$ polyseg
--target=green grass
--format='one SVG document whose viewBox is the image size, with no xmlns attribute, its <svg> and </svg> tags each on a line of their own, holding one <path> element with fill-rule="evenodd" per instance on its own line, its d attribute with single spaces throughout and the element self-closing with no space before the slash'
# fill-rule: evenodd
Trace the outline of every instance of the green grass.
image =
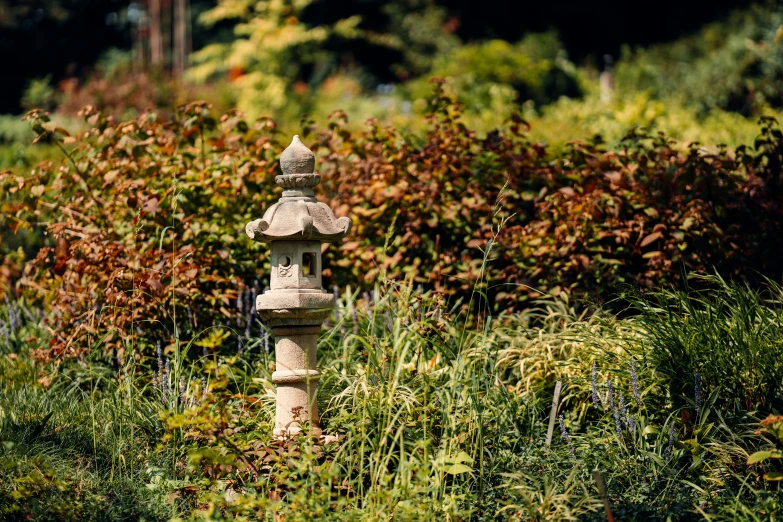
<svg viewBox="0 0 783 522">
<path fill-rule="evenodd" d="M 123 376 L 103 376 L 78 367 L 59 375 L 52 386 L 45 388 L 38 383 L 36 367 L 26 355 L 15 359 L 5 356 L 0 371 L 3 387 L 0 393 L 1 436 L 3 448 L 0 459 L 0 511 L 6 520 L 126 520 L 130 519 L 167 520 L 173 513 L 172 506 L 166 502 L 166 492 L 148 487 L 167 452 L 156 451 L 154 441 L 162 433 L 163 427 L 149 401 L 143 399 L 142 392 L 123 382 Z"/>
<path fill-rule="evenodd" d="M 31 167 L 41 162 L 48 161 L 58 164 L 63 160 L 63 155 L 60 149 L 54 144 L 46 142 L 41 142 L 34 145 L 32 143 L 36 136 L 32 130 L 29 122 L 22 120 L 23 115 L 0 115 L 0 170 L 9 169 L 14 169 L 21 175 Z M 60 115 L 56 115 L 57 121 L 71 129 L 82 129 L 81 119 Z"/>
<path fill-rule="evenodd" d="M 257 337 L 246 338 L 241 356 L 231 338 L 206 357 L 190 343 L 163 353 L 171 359 L 171 393 L 163 400 L 156 361 L 111 361 L 98 354 L 55 366 L 32 361 L 30 348 L 46 341 L 45 330 L 31 324 L 16 328 L 0 357 L 0 514 L 10 520 L 165 520 L 170 519 L 329 520 L 606 520 L 592 471 L 600 470 L 616 520 L 775 520 L 782 500 L 776 484 L 760 479 L 764 471 L 776 470 L 776 462 L 746 466 L 747 455 L 774 443 L 759 431 L 758 419 L 778 398 L 776 353 L 782 294 L 776 285 L 762 293 L 709 277 L 695 290 L 628 296 L 632 306 L 622 319 L 603 313 L 581 314 L 571 302 L 547 301 L 522 314 L 467 322 L 439 298 L 392 282 L 380 285 L 370 307 L 350 293 L 319 342 L 319 364 L 324 375 L 318 390 L 324 431 L 340 436 L 339 443 L 323 446 L 304 437 L 282 442 L 271 440 L 273 412 L 272 360 Z M 556 427 L 551 449 L 544 446 L 554 382 L 563 382 L 560 410 L 572 449 Z M 752 377 L 755 388 L 770 392 L 753 395 L 755 402 L 736 400 L 736 383 Z M 702 378 L 698 413 L 693 378 L 698 370 Z M 590 373 L 595 363 L 597 388 L 594 400 Z M 635 394 L 632 360 L 639 388 Z"/>
</svg>

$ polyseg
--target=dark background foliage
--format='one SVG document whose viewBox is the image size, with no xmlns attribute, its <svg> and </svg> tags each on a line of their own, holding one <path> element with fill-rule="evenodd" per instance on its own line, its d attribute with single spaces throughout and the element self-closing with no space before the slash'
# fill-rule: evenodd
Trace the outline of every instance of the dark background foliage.
<svg viewBox="0 0 783 522">
<path fill-rule="evenodd" d="M 665 41 L 697 29 L 704 24 L 722 17 L 732 9 L 747 6 L 750 2 L 739 0 L 677 2 L 672 0 L 656 3 L 654 8 L 613 0 L 597 2 L 476 2 L 441 0 L 437 4 L 446 10 L 452 30 L 465 41 L 500 38 L 515 42 L 528 32 L 557 29 L 569 55 L 578 60 L 588 59 L 599 67 L 603 66 L 603 54 L 618 56 L 622 44 L 643 45 Z M 89 72 L 102 51 L 110 47 L 129 49 L 132 42 L 131 27 L 124 15 L 129 3 L 122 0 L 4 0 L 0 2 L 0 52 L 6 73 L 0 85 L 0 113 L 16 113 L 20 111 L 19 98 L 28 81 L 50 75 L 55 83 L 69 76 L 81 76 Z M 363 18 L 361 28 L 376 32 L 394 31 L 394 12 L 410 12 L 430 5 L 426 1 L 400 0 L 393 3 L 362 0 L 335 3 L 322 0 L 311 5 L 304 14 L 303 21 L 313 25 L 326 24 L 357 13 Z M 326 49 L 340 51 L 342 62 L 353 62 L 367 69 L 379 82 L 398 79 L 397 65 L 404 61 L 401 53 L 367 42 L 353 42 L 349 48 L 337 41 L 326 43 Z M 225 38 L 228 31 L 224 24 L 208 29 L 193 23 L 193 45 L 196 50 L 208 42 Z M 210 1 L 192 2 L 192 18 L 213 5 Z"/>
</svg>

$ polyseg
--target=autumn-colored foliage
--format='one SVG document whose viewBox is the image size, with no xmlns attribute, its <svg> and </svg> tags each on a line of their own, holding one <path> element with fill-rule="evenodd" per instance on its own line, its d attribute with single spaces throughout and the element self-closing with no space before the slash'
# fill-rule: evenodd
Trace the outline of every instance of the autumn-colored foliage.
<svg viewBox="0 0 783 522">
<path fill-rule="evenodd" d="M 169 122 L 154 113 L 145 113 L 136 120 L 117 125 L 88 106 L 82 113 L 93 128 L 75 138 L 77 145 L 63 165 L 40 164 L 25 178 L 6 172 L 3 178 L 4 192 L 16 201 L 4 210 L 13 212 L 17 229 L 34 227 L 43 220 L 50 240 L 27 267 L 18 287 L 37 293 L 52 309 L 53 338 L 50 350 L 41 357 L 75 356 L 99 340 L 122 357 L 125 340 L 138 336 L 145 340 L 173 338 L 175 324 L 185 335 L 230 314 L 227 309 L 246 279 L 252 281 L 263 269 L 265 253 L 250 242 L 239 244 L 245 221 L 273 199 L 275 159 L 281 148 L 274 139 L 274 124 L 260 120 L 251 129 L 234 114 L 225 114 L 220 123 L 208 117 L 205 103 L 195 103 L 182 108 Z M 28 114 L 39 132 L 61 134 L 42 113 Z M 65 135 L 63 141 L 75 141 Z"/>
<path fill-rule="evenodd" d="M 453 296 L 467 296 L 477 286 L 497 309 L 520 308 L 536 292 L 587 294 L 600 299 L 608 298 L 621 282 L 649 286 L 673 282 L 682 271 L 718 271 L 730 277 L 779 274 L 781 245 L 780 169 L 783 140 L 774 120 L 762 120 L 761 135 L 753 147 L 710 153 L 693 146 L 681 152 L 663 137 L 631 131 L 620 150 L 604 151 L 599 143 L 574 143 L 560 155 L 552 158 L 544 145 L 528 141 L 525 122 L 513 116 L 505 127 L 482 138 L 461 124 L 459 105 L 447 98 L 436 79 L 428 132 L 412 136 L 372 121 L 356 136 L 345 129 L 345 113 L 334 112 L 323 130 L 306 121 L 302 137 L 316 153 L 323 182 L 317 197 L 329 202 L 339 216 L 349 215 L 355 224 L 350 238 L 326 251 L 325 275 L 330 284 L 371 286 L 383 270 L 390 278 L 414 277 L 416 281 Z M 267 249 L 246 239 L 242 228 L 280 196 L 273 180 L 279 155 L 289 141 L 268 118 L 249 123 L 233 110 L 214 120 L 205 102 L 183 106 L 169 120 L 149 111 L 133 121 L 118 123 L 89 107 L 82 112 L 91 129 L 72 138 L 38 110 L 26 116 L 42 139 L 58 141 L 69 154 L 59 165 L 44 162 L 29 172 L 1 173 L 2 221 L 10 232 L 29 234 L 28 249 L 38 253 L 23 269 L 6 257 L 5 282 L 39 298 L 51 309 L 52 344 L 38 356 L 45 359 L 77 355 L 98 343 L 123 358 L 127 339 L 137 339 L 142 347 L 175 336 L 194 336 L 200 328 L 234 319 L 237 294 L 255 284 L 260 291 L 268 274 Z"/>
<path fill-rule="evenodd" d="M 780 261 L 782 243 L 780 239 L 781 195 L 778 187 L 780 151 L 772 152 L 764 143 L 779 148 L 783 142 L 774 120 L 764 120 L 755 155 L 742 147 L 731 155 L 723 149 L 718 153 L 707 153 L 694 144 L 681 153 L 662 136 L 649 136 L 636 130 L 627 136 L 624 149 L 616 152 L 599 152 L 593 147 L 575 144 L 569 154 L 555 165 L 561 185 L 551 196 L 538 202 L 535 219 L 525 225 L 511 243 L 521 246 L 518 257 L 521 270 L 538 284 L 550 288 L 555 285 L 572 290 L 587 290 L 604 299 L 606 289 L 625 283 L 648 288 L 673 282 L 683 272 L 716 270 L 730 277 L 743 277 L 757 281 L 761 275 L 775 276 L 775 267 Z"/>
</svg>

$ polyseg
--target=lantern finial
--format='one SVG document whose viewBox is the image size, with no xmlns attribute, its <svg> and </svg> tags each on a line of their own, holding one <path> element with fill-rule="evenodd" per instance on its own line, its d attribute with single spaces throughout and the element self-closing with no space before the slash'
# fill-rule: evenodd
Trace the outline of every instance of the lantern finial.
<svg viewBox="0 0 783 522">
<path fill-rule="evenodd" d="M 275 178 L 276 184 L 286 189 L 283 197 L 296 197 L 300 196 L 311 197 L 315 194 L 311 190 L 321 182 L 321 176 L 315 172 L 315 157 L 312 151 L 303 144 L 298 135 L 295 135 L 291 143 L 280 156 L 280 162 L 282 173 Z"/>
<path fill-rule="evenodd" d="M 313 174 L 315 169 L 315 157 L 312 151 L 303 144 L 298 135 L 295 135 L 291 143 L 280 156 L 280 162 L 283 175 L 304 174 Z"/>
</svg>

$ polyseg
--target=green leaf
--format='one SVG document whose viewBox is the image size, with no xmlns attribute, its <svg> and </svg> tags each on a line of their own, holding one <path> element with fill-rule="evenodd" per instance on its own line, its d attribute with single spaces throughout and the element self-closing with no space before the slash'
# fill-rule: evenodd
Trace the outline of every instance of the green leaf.
<svg viewBox="0 0 783 522">
<path fill-rule="evenodd" d="M 781 454 L 780 451 L 774 450 L 772 451 L 760 451 L 756 452 L 748 457 L 747 464 L 750 465 L 763 461 L 769 458 L 780 458 Z"/>
<path fill-rule="evenodd" d="M 783 472 L 769 472 L 764 475 L 765 480 L 770 481 L 782 481 L 783 479 Z"/>
<path fill-rule="evenodd" d="M 230 332 L 217 328 L 210 331 L 206 338 L 198 340 L 194 343 L 196 346 L 214 349 L 222 345 L 223 341 L 224 341 L 230 336 Z"/>
<path fill-rule="evenodd" d="M 644 436 L 657 433 L 660 431 L 658 428 L 652 425 L 648 425 L 643 429 L 642 434 Z"/>
<path fill-rule="evenodd" d="M 445 472 L 449 474 L 454 475 L 465 473 L 469 473 L 473 471 L 471 466 L 474 460 L 466 452 L 462 451 L 455 456 L 449 456 L 444 458 Z"/>
<path fill-rule="evenodd" d="M 465 473 L 470 473 L 473 471 L 472 468 L 464 464 L 458 463 L 450 466 L 445 469 L 445 473 L 449 474 L 454 475 Z"/>
<path fill-rule="evenodd" d="M 447 457 L 447 462 L 460 463 L 466 463 L 473 464 L 473 459 L 466 452 L 462 451 L 453 459 Z"/>
</svg>

